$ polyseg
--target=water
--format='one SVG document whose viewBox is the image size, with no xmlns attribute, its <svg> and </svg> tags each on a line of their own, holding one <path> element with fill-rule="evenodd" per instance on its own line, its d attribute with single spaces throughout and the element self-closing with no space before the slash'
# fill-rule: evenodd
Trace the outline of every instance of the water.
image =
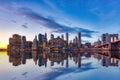
<svg viewBox="0 0 120 80">
<path fill-rule="evenodd" d="M 115 53 L 116 55 L 112 57 L 110 55 L 106 56 L 105 55 L 101 55 L 101 53 L 92 53 L 88 52 L 70 53 L 48 53 L 42 52 L 44 53 L 35 52 L 35 51 L 33 52 L 24 52 L 20 53 L 16 52 L 9 53 L 5 52 L 0 52 L 0 80 L 119 80 L 120 78 L 119 73 L 120 75 L 120 67 L 119 53 Z M 115 56 L 118 55 L 118 57 Z"/>
</svg>

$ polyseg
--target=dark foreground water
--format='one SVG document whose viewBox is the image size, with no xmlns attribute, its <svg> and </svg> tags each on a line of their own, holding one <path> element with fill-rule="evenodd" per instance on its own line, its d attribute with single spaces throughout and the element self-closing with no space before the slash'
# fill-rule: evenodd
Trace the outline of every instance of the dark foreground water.
<svg viewBox="0 0 120 80">
<path fill-rule="evenodd" d="M 77 53 L 48 53 L 42 52 L 44 53 L 34 52 L 24 52 L 20 53 L 14 52 L 10 53 L 4 52 L 0 52 L 0 80 L 119 80 L 120 78 L 120 62 L 119 57 L 116 58 L 114 57 L 102 55 L 99 53 L 81 52 Z M 119 54 L 118 52 L 117 54 Z"/>
</svg>

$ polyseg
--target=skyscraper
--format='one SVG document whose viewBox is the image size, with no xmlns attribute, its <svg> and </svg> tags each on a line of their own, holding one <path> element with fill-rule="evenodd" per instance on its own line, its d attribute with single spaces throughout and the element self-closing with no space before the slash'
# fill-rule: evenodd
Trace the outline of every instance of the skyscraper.
<svg viewBox="0 0 120 80">
<path fill-rule="evenodd" d="M 110 42 L 110 34 L 106 33 L 104 34 L 102 34 L 101 38 L 102 44 L 106 44 L 106 43 Z"/>
<path fill-rule="evenodd" d="M 75 37 L 75 42 L 76 46 L 78 42 L 78 39 L 76 35 Z"/>
<path fill-rule="evenodd" d="M 38 44 L 39 48 L 42 47 L 42 43 L 44 38 L 44 35 L 40 34 L 38 36 Z M 48 36 L 46 35 L 45 35 L 46 37 Z"/>
<path fill-rule="evenodd" d="M 43 41 L 43 46 L 44 48 L 48 46 L 47 34 L 48 33 L 45 33 Z"/>
<path fill-rule="evenodd" d="M 12 50 L 16 50 L 19 51 L 21 47 L 21 36 L 17 34 L 15 34 L 12 36 L 14 37 L 9 39 L 10 47 Z"/>
<path fill-rule="evenodd" d="M 81 66 L 81 55 L 82 54 L 78 53 L 78 58 L 77 56 L 78 64 L 78 68 L 82 67 Z"/>
<path fill-rule="evenodd" d="M 53 33 L 52 35 L 51 33 L 51 39 L 55 38 L 54 37 Z"/>
<path fill-rule="evenodd" d="M 62 33 L 61 37 L 64 41 L 64 35 Z"/>
<path fill-rule="evenodd" d="M 67 45 L 68 47 L 69 39 L 69 35 L 67 31 L 66 36 Z"/>
<path fill-rule="evenodd" d="M 81 47 L 81 34 L 82 33 L 78 32 L 78 47 Z"/>
<path fill-rule="evenodd" d="M 38 48 L 38 44 L 37 37 L 36 35 L 33 41 L 32 48 L 32 50 L 37 50 Z"/>
<path fill-rule="evenodd" d="M 45 33 L 45 37 L 47 40 L 47 33 Z"/>
<path fill-rule="evenodd" d="M 26 45 L 26 36 L 22 36 L 21 43 L 21 49 L 25 49 Z"/>
</svg>

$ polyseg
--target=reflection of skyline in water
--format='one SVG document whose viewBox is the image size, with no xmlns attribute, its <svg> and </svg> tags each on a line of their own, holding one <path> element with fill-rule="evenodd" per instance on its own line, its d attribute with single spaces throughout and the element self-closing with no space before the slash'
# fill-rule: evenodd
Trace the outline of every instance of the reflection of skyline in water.
<svg viewBox="0 0 120 80">
<path fill-rule="evenodd" d="M 69 68 L 69 59 L 73 59 L 73 60 L 75 63 L 76 65 L 77 63 L 79 68 L 81 64 L 81 56 L 79 53 L 77 56 L 75 52 L 75 54 L 69 53 L 58 52 L 57 54 L 57 52 L 53 53 L 49 53 L 43 52 L 41 53 L 36 51 L 28 52 L 21 52 L 11 51 L 13 52 L 8 52 L 9 58 L 9 62 L 12 63 L 13 66 L 17 66 L 21 64 L 26 64 L 26 60 L 29 59 L 33 59 L 33 60 L 36 66 L 37 64 L 39 67 L 43 66 L 47 67 L 47 61 L 49 60 L 50 61 L 50 65 L 53 66 L 54 66 L 55 62 L 56 63 L 62 66 L 65 65 L 67 69 L 68 66 Z"/>
<path fill-rule="evenodd" d="M 94 53 L 94 57 L 98 59 L 99 62 L 101 59 L 101 65 L 106 67 L 111 66 L 120 66 L 118 65 L 120 60 L 119 54 L 120 55 L 119 51 L 112 51 L 110 52 L 106 52 L 100 53 L 102 52 L 96 53 Z M 110 55 L 105 55 L 105 54 L 109 54 Z M 102 54 L 102 55 L 101 56 L 101 54 Z"/>
<path fill-rule="evenodd" d="M 9 62 L 12 63 L 13 66 L 17 66 L 22 64 L 26 64 L 26 60 L 29 59 L 33 59 L 35 65 L 38 65 L 40 67 L 45 66 L 43 67 L 47 67 L 48 62 L 51 62 L 49 64 L 51 65 L 49 66 L 54 66 L 56 64 L 63 66 L 65 66 L 67 69 L 71 63 L 70 61 L 71 59 L 78 68 L 80 68 L 82 65 L 81 66 L 82 60 L 81 58 L 83 57 L 90 58 L 91 56 L 95 56 L 93 57 L 99 60 L 97 61 L 100 61 L 102 66 L 108 67 L 109 66 L 118 66 L 120 56 L 119 58 L 119 52 L 116 51 L 112 52 L 100 52 L 96 53 L 88 52 L 50 52 L 52 53 L 48 52 L 44 52 L 46 51 L 41 52 L 35 51 L 29 52 L 31 51 L 27 52 L 23 51 L 24 52 L 11 51 L 13 52 L 8 52 L 9 58 Z M 104 55 L 106 54 L 111 54 L 109 55 Z"/>
<path fill-rule="evenodd" d="M 103 80 L 107 79 L 111 80 L 115 80 L 119 79 L 119 62 L 119 58 L 114 58 L 116 57 L 112 55 L 112 57 L 104 54 L 102 54 L 107 52 L 100 53 L 102 52 L 97 53 L 89 52 L 79 52 L 57 53 L 48 53 L 42 52 L 42 53 L 34 51 L 35 52 L 25 52 L 19 53 L 15 52 L 11 53 L 9 51 L 8 55 L 10 56 L 5 55 L 8 53 L 4 52 L 4 55 L 2 55 L 0 52 L 0 57 L 1 59 L 0 62 L 5 67 L 0 67 L 0 75 L 1 79 L 6 80 L 65 80 L 68 76 L 68 80 L 101 80 L 97 78 L 102 78 L 102 80 Z M 117 52 L 111 52 L 114 53 L 117 55 L 120 54 Z M 9 58 L 12 61 L 10 62 L 9 63 Z M 86 77 L 87 74 L 90 77 Z M 2 56 L 4 56 L 4 57 L 5 58 L 1 58 Z M 19 54 L 19 56 L 16 55 Z M 107 77 L 107 78 L 104 77 L 108 76 Z M 84 79 L 81 78 L 84 77 Z M 14 66 L 13 64 L 14 61 Z M 110 62 L 111 60 L 111 64 Z M 118 67 L 116 67 L 117 65 Z M 18 58 L 20 59 L 17 59 Z M 78 68 L 79 67 L 81 68 Z M 89 75 L 90 74 L 92 75 Z"/>
</svg>

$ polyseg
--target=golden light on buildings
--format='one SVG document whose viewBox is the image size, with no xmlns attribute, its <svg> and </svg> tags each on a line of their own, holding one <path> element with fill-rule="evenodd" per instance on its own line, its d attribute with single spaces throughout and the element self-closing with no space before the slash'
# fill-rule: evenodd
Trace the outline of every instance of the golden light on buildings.
<svg viewBox="0 0 120 80">
<path fill-rule="evenodd" d="M 66 41 L 62 40 L 64 39 L 59 38 L 55 38 L 50 40 L 49 41 L 49 46 L 54 47 L 59 47 L 57 46 L 61 47 L 65 47 L 66 45 Z"/>
</svg>

